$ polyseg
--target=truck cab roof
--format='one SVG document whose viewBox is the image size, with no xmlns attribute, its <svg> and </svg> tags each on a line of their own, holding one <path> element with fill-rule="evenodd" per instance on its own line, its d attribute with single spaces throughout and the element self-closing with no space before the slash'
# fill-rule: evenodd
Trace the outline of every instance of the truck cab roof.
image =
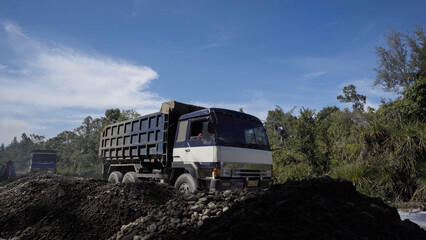
<svg viewBox="0 0 426 240">
<path fill-rule="evenodd" d="M 253 121 L 256 121 L 261 122 L 259 121 L 261 120 L 254 116 L 244 113 L 236 111 L 226 109 L 218 108 L 208 108 L 196 111 L 180 116 L 179 120 L 184 120 L 192 118 L 200 117 L 209 115 L 211 113 L 228 115 L 229 116 L 245 119 Z"/>
</svg>

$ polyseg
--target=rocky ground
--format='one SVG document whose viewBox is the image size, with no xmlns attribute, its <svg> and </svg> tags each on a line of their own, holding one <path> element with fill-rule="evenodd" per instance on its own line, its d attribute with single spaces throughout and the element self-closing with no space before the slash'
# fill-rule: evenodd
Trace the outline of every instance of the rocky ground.
<svg viewBox="0 0 426 240">
<path fill-rule="evenodd" d="M 299 181 L 293 181 L 273 186 L 270 190 L 247 191 L 243 190 L 219 192 L 201 192 L 195 195 L 183 196 L 169 186 L 147 182 L 127 184 L 110 184 L 100 180 L 73 179 L 51 174 L 32 174 L 13 181 L 0 184 L 0 237 L 20 239 L 246 239 L 426 239 L 426 232 L 407 220 L 401 221 L 396 209 L 388 206 L 380 200 L 367 197 L 358 193 L 350 182 L 328 178 L 322 178 Z"/>
</svg>

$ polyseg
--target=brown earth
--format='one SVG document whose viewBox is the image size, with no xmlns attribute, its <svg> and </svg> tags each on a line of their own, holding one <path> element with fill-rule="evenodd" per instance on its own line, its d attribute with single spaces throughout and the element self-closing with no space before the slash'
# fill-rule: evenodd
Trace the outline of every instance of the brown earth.
<svg viewBox="0 0 426 240">
<path fill-rule="evenodd" d="M 293 181 L 274 186 L 268 190 L 250 191 L 242 190 L 219 192 L 201 192 L 195 195 L 183 196 L 169 186 L 148 182 L 125 184 L 111 184 L 101 180 L 73 179 L 54 174 L 31 174 L 10 182 L 0 183 L 0 237 L 20 239 L 209 239 L 426 239 L 426 231 L 407 220 L 401 221 L 395 208 L 390 207 L 378 199 L 367 197 L 357 192 L 350 182 L 328 178 L 321 178 L 299 181 Z"/>
</svg>

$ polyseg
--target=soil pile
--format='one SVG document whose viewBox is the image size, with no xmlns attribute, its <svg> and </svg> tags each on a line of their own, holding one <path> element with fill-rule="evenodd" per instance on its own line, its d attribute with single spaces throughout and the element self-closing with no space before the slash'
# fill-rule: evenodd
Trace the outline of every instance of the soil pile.
<svg viewBox="0 0 426 240">
<path fill-rule="evenodd" d="M 110 184 L 102 180 L 86 179 L 74 179 L 61 176 L 56 174 L 39 173 L 24 176 L 13 181 L 0 184 L 0 237 L 7 238 L 18 237 L 22 239 L 106 239 L 118 231 L 122 225 L 131 222 L 164 204 L 175 195 L 174 189 L 168 186 L 147 182 L 132 184 Z"/>
<path fill-rule="evenodd" d="M 300 181 L 293 181 L 280 185 L 276 185 L 267 191 L 248 192 L 243 190 L 209 193 L 201 193 L 191 196 L 180 196 L 168 202 L 163 206 L 134 222 L 123 227 L 112 239 L 426 239 L 426 232 L 412 222 L 400 220 L 397 210 L 383 203 L 380 199 L 370 198 L 358 193 L 352 184 L 347 181 L 328 178 L 320 178 Z"/>
<path fill-rule="evenodd" d="M 179 194 L 170 186 L 148 182 L 121 184 L 109 184 L 101 180 L 73 179 L 54 174 L 31 174 L 7 183 L 0 183 L 0 237 L 22 239 L 118 239 L 132 240 L 151 239 L 380 239 L 426 239 L 426 232 L 409 220 L 401 221 L 396 209 L 388 206 L 378 199 L 367 197 L 357 192 L 351 182 L 327 178 L 321 178 L 299 181 L 291 181 L 284 184 L 274 185 L 271 189 L 254 191 L 241 190 L 218 192 L 203 192 L 186 196 Z"/>
<path fill-rule="evenodd" d="M 176 239 L 174 238 L 191 239 L 186 235 L 204 224 L 207 219 L 219 217 L 223 213 L 228 211 L 236 203 L 260 196 L 265 191 L 259 191 L 233 190 L 235 191 L 228 190 L 223 192 L 201 192 L 194 195 L 178 195 L 173 199 L 169 200 L 165 205 L 159 206 L 156 210 L 149 212 L 147 216 L 142 217 L 122 227 L 120 231 L 109 239 Z"/>
</svg>

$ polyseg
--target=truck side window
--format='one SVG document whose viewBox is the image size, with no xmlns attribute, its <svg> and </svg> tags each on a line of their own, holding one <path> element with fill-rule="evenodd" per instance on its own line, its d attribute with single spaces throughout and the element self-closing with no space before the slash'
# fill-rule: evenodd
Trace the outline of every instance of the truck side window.
<svg viewBox="0 0 426 240">
<path fill-rule="evenodd" d="M 188 125 L 188 121 L 186 120 L 187 121 L 183 121 L 179 123 L 179 127 L 178 134 L 176 142 L 181 142 L 185 141 L 186 137 L 186 134 Z"/>
<path fill-rule="evenodd" d="M 197 140 L 198 137 L 200 139 L 202 135 L 202 121 L 196 121 L 191 123 L 190 140 Z"/>
<path fill-rule="evenodd" d="M 189 140 L 195 141 L 199 141 L 201 140 L 204 144 L 208 144 L 211 143 L 212 137 L 212 133 L 210 133 L 209 124 L 209 120 L 201 120 L 199 121 L 192 121 L 191 123 L 190 132 L 190 136 Z"/>
</svg>

